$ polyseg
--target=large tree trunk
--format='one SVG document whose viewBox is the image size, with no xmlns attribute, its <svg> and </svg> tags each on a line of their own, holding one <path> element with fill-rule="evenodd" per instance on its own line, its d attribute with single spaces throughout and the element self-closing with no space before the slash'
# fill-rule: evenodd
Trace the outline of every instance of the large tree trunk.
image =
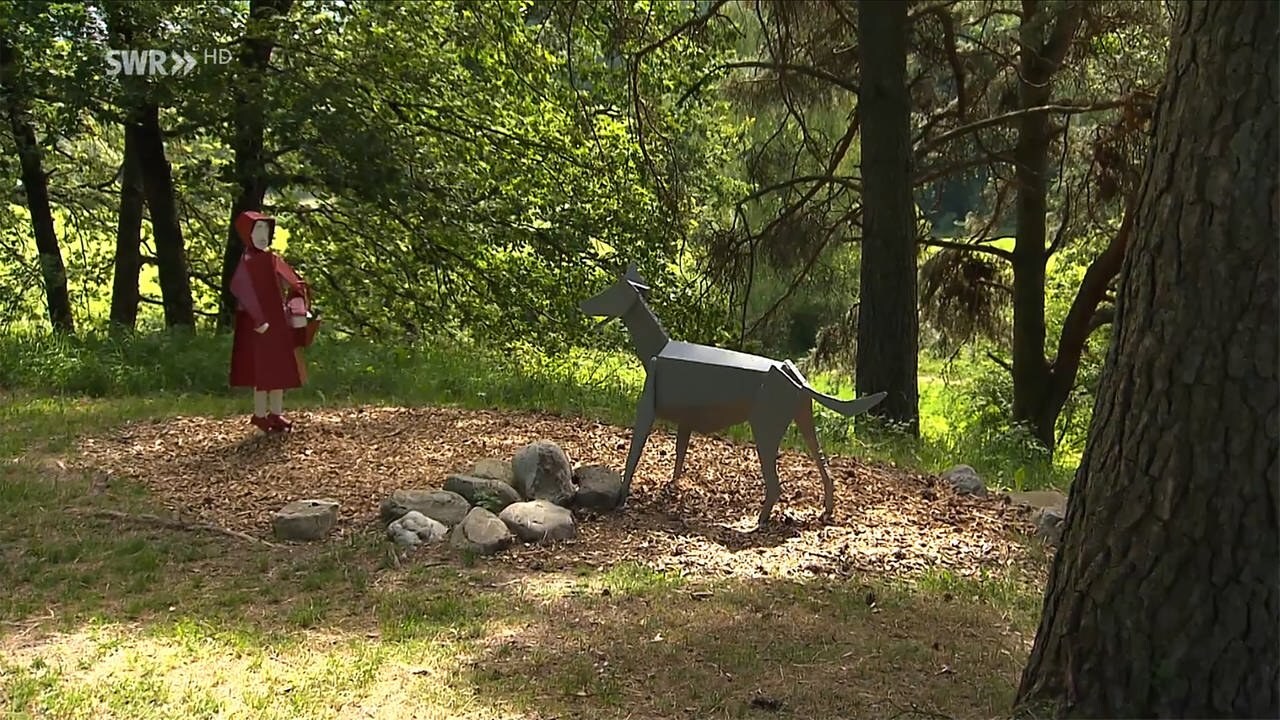
<svg viewBox="0 0 1280 720">
<path fill-rule="evenodd" d="M 1056 412 L 1051 411 L 1049 397 L 1051 368 L 1046 356 L 1045 289 L 1048 254 L 1046 223 L 1050 140 L 1049 114 L 1041 112 L 1024 114 L 1017 122 L 1018 137 L 1014 155 L 1017 198 L 1015 209 L 1016 239 L 1012 260 L 1013 284 L 1013 340 L 1012 345 L 1013 421 L 1029 424 L 1038 440 L 1048 449 L 1053 450 Z M 1023 0 L 1023 16 L 1020 27 L 1019 104 L 1023 110 L 1047 105 L 1052 97 L 1052 80 L 1068 50 L 1081 21 L 1082 7 L 1074 2 L 1058 15 L 1046 40 L 1046 14 L 1052 11 L 1037 0 Z"/>
<path fill-rule="evenodd" d="M 125 125 L 127 171 L 130 149 L 136 154 L 136 166 L 143 196 L 150 213 L 166 327 L 195 327 L 195 315 L 185 245 L 177 208 L 177 193 L 166 153 L 157 104 L 145 98 L 145 85 L 133 86 L 135 98 L 126 102 L 127 119 Z M 134 44 L 135 30 L 131 4 L 120 3 L 108 6 L 107 22 L 110 34 L 126 47 Z M 127 174 L 122 188 L 121 211 L 117 250 L 117 290 L 120 276 L 120 250 L 132 240 L 126 237 L 126 219 L 131 226 L 134 217 L 126 217 L 126 211 L 140 211 L 140 207 L 125 205 L 136 201 L 135 197 L 126 197 Z M 132 301 L 133 313 L 136 319 L 136 281 L 142 258 L 131 254 L 126 260 L 137 263 L 132 268 L 126 267 L 125 283 L 131 274 L 135 292 Z"/>
<path fill-rule="evenodd" d="M 861 159 L 863 186 L 863 236 L 861 245 L 860 298 L 857 346 L 856 382 L 859 393 L 888 392 L 887 398 L 870 413 L 893 422 L 918 435 L 918 331 L 915 208 L 911 191 L 911 156 L 909 102 L 906 81 L 908 23 L 907 3 L 860 0 L 857 7 L 861 73 L 859 104 L 861 111 Z"/>
<path fill-rule="evenodd" d="M 239 58 L 234 94 L 233 124 L 234 128 L 233 144 L 235 173 L 238 190 L 232 206 L 223 260 L 221 282 L 222 290 L 218 322 L 219 330 L 230 330 L 237 302 L 230 290 L 230 282 L 243 250 L 243 244 L 234 228 L 235 218 L 244 211 L 261 211 L 267 187 L 267 172 L 264 151 L 265 102 L 269 101 L 264 92 L 265 71 L 275 43 L 270 37 L 255 37 L 251 30 L 244 39 Z M 250 0 L 250 16 L 258 20 L 284 15 L 292 5 L 292 0 Z"/>
<path fill-rule="evenodd" d="M 58 242 L 42 155 L 34 127 L 28 116 L 25 97 L 18 86 L 18 60 L 12 46 L 4 39 L 0 37 L 0 94 L 3 98 L 2 107 L 7 116 L 19 159 L 22 184 L 32 225 L 46 297 L 47 308 L 54 331 L 70 334 L 74 331 L 74 322 L 69 293 L 66 269 Z"/>
<path fill-rule="evenodd" d="M 144 198 L 135 131 L 126 124 L 124 132 L 124 147 L 121 174 L 121 183 L 110 317 L 112 327 L 133 330 L 136 326 L 140 298 L 139 279 L 142 264 L 141 247 L 141 230 L 144 212 Z"/>
<path fill-rule="evenodd" d="M 1018 693 L 1019 706 L 1049 705 L 1066 717 L 1279 717 L 1280 713 L 1280 526 L 1280 336 L 1280 271 L 1280 129 L 1275 106 L 1280 73 L 1280 4 L 1197 1 L 1181 6 L 1163 95 L 1156 114 L 1154 146 L 1141 187 L 1131 250 L 1123 263 L 1112 343 L 1101 380 L 1088 445 L 1069 500 L 1064 538 L 1053 564 L 1040 627 Z"/>
<path fill-rule="evenodd" d="M 166 327 L 180 326 L 195 327 L 194 308 L 183 237 L 177 209 L 176 195 L 170 165 L 166 158 L 163 135 L 159 123 L 159 110 L 155 104 L 147 103 L 134 111 L 130 130 L 135 133 L 143 189 L 150 212 Z"/>
</svg>

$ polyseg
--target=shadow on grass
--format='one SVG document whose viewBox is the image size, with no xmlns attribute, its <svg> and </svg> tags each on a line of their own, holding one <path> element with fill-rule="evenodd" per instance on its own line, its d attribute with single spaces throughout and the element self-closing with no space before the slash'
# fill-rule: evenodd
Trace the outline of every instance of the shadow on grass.
<svg viewBox="0 0 1280 720">
<path fill-rule="evenodd" d="M 380 534 L 362 532 L 321 545 L 276 549 L 203 534 L 124 526 L 60 512 L 68 504 L 147 510 L 147 498 L 124 487 L 94 495 L 87 480 L 11 463 L 0 469 L 0 582 L 7 590 L 0 605 L 0 714 L 100 717 L 211 717 L 238 713 L 258 717 L 460 717 L 493 718 L 751 717 L 761 713 L 791 717 L 886 717 L 914 707 L 957 717 L 995 717 L 1008 706 L 1034 617 L 1028 597 L 1001 598 L 964 581 L 911 587 L 876 579 L 842 581 L 706 580 L 651 571 L 638 563 L 547 574 L 478 560 L 465 563 L 442 549 L 397 561 Z"/>
<path fill-rule="evenodd" d="M 483 651 L 473 659 L 467 676 L 474 688 L 506 698 L 527 697 L 527 705 L 558 717 L 748 717 L 758 710 L 781 710 L 786 717 L 890 717 L 913 708 L 954 717 L 997 717 L 1010 703 L 1023 652 L 1020 641 L 988 609 L 878 584 L 762 580 L 726 582 L 713 588 L 624 593 L 587 592 L 546 602 L 496 636 L 486 638 Z"/>
</svg>

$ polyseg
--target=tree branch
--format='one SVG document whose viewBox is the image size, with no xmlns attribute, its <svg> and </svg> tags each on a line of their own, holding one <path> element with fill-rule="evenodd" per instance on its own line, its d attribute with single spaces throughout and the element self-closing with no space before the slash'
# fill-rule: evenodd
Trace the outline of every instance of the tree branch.
<svg viewBox="0 0 1280 720">
<path fill-rule="evenodd" d="M 859 91 L 857 85 L 826 72 L 809 66 L 792 64 L 761 61 L 737 61 L 721 64 L 711 69 L 695 82 L 678 100 L 676 106 L 682 105 L 693 95 L 700 91 L 717 74 L 726 70 L 743 69 L 761 69 L 774 70 L 780 74 L 793 73 L 824 81 L 856 95 Z"/>
<path fill-rule="evenodd" d="M 1009 251 L 996 247 L 978 243 L 967 243 L 944 240 L 930 237 L 931 238 L 922 238 L 919 242 L 924 245 L 962 251 L 982 252 L 996 256 L 1012 263 L 1013 254 Z"/>
<path fill-rule="evenodd" d="M 801 282 L 809 273 L 831 241 L 838 223 L 835 223 L 828 227 L 823 240 L 816 244 L 804 266 L 789 285 L 785 292 L 760 316 L 754 321 L 750 328 L 744 330 L 742 334 L 743 338 L 754 333 L 758 327 L 770 318 L 795 291 L 800 286 Z"/>
<path fill-rule="evenodd" d="M 85 509 L 69 507 L 63 511 L 72 515 L 107 518 L 129 522 L 156 525 L 171 529 L 212 532 L 245 541 L 264 545 L 273 548 L 280 548 L 278 544 L 240 532 L 209 523 L 183 520 L 176 518 L 168 518 L 149 514 L 131 515 L 120 511 L 105 509 Z"/>
<path fill-rule="evenodd" d="M 1070 0 L 1067 5 L 1055 21 L 1050 38 L 1040 52 L 1041 58 L 1052 64 L 1054 73 L 1062 63 L 1083 20 L 1084 3 L 1079 0 Z"/>
<path fill-rule="evenodd" d="M 760 199 L 766 195 L 798 185 L 809 183 L 828 184 L 835 184 L 843 186 L 855 192 L 861 190 L 861 183 L 853 177 L 827 174 L 825 175 L 808 175 L 793 177 L 759 189 L 742 198 L 739 203 L 745 203 Z"/>
<path fill-rule="evenodd" d="M 1136 203 L 1134 197 L 1129 197 L 1120 227 L 1105 250 L 1089 265 L 1063 324 L 1056 355 L 1050 366 L 1049 402 L 1056 408 L 1061 408 L 1074 385 L 1084 347 L 1091 333 L 1101 321 L 1097 309 L 1104 297 L 1109 283 L 1119 273 L 1133 226 Z"/>
<path fill-rule="evenodd" d="M 637 61 L 668 43 L 686 31 L 705 24 L 718 15 L 720 8 L 727 4 L 729 0 L 716 0 L 706 13 L 695 16 L 680 25 L 658 40 L 637 51 L 635 57 Z"/>
<path fill-rule="evenodd" d="M 1088 334 L 1090 335 L 1099 328 L 1114 322 L 1115 314 L 1115 307 L 1103 307 L 1098 309 L 1090 320 L 1088 326 Z"/>
<path fill-rule="evenodd" d="M 921 156 L 954 139 L 1028 115 L 1040 113 L 1076 114 L 1114 109 L 1126 105 L 1131 101 L 1131 95 L 1119 98 L 1085 105 L 1065 104 L 1053 104 L 1021 109 L 986 118 L 945 132 L 926 142 L 917 151 L 917 157 Z"/>
</svg>

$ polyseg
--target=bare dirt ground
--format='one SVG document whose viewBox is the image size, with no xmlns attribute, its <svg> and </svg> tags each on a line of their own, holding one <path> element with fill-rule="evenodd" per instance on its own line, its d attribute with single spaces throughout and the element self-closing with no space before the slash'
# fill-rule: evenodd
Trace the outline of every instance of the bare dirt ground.
<svg viewBox="0 0 1280 720">
<path fill-rule="evenodd" d="M 830 458 L 837 494 L 835 522 L 821 524 L 822 483 L 811 458 L 788 451 L 778 461 L 783 490 L 771 530 L 751 531 L 764 494 L 754 448 L 722 439 L 694 436 L 683 477 L 674 487 L 669 483 L 674 457 L 674 435 L 661 429 L 651 437 L 639 467 L 627 508 L 620 513 L 583 518 L 578 539 L 550 547 L 522 546 L 495 557 L 494 561 L 547 569 L 633 560 L 655 568 L 703 574 L 784 577 L 865 572 L 894 577 L 943 570 L 963 577 L 1018 568 L 1039 575 L 1042 563 L 1018 534 L 1030 529 L 1023 513 L 999 499 L 959 496 L 937 478 L 844 457 Z M 190 519 L 269 539 L 271 513 L 293 499 L 327 497 L 340 501 L 342 517 L 336 537 L 376 527 L 380 502 L 397 488 L 439 488 L 449 473 L 466 473 L 483 457 L 510 458 L 520 447 L 539 438 L 557 441 L 575 464 L 603 464 L 620 469 L 626 457 L 631 430 L 575 418 L 541 414 L 437 408 L 369 407 L 292 413 L 296 430 L 284 436 L 263 436 L 241 416 L 227 419 L 191 417 L 128 424 L 105 436 L 83 439 L 78 460 L 100 475 L 143 483 L 169 510 Z"/>
</svg>

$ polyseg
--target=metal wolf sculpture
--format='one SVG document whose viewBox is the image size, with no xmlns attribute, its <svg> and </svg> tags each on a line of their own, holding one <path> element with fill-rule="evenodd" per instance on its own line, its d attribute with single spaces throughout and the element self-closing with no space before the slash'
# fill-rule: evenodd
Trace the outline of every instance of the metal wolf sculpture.
<svg viewBox="0 0 1280 720">
<path fill-rule="evenodd" d="M 757 525 L 765 527 L 781 491 L 776 462 L 781 442 L 791 422 L 795 421 L 820 472 L 824 487 L 824 521 L 830 521 L 834 513 L 834 489 L 815 429 L 812 400 L 844 416 L 853 416 L 871 409 L 887 395 L 883 392 L 851 400 L 840 400 L 813 389 L 790 360 L 780 361 L 725 349 L 671 340 L 644 299 L 650 288 L 631 263 L 617 283 L 579 304 L 582 311 L 592 317 L 620 318 L 628 328 L 634 349 L 646 370 L 646 380 L 637 405 L 634 429 L 623 481 L 622 504 L 628 498 L 634 473 L 656 418 L 671 421 L 677 424 L 676 456 L 672 482 L 680 478 L 691 432 L 710 433 L 749 421 L 762 468 L 766 494 Z"/>
</svg>

